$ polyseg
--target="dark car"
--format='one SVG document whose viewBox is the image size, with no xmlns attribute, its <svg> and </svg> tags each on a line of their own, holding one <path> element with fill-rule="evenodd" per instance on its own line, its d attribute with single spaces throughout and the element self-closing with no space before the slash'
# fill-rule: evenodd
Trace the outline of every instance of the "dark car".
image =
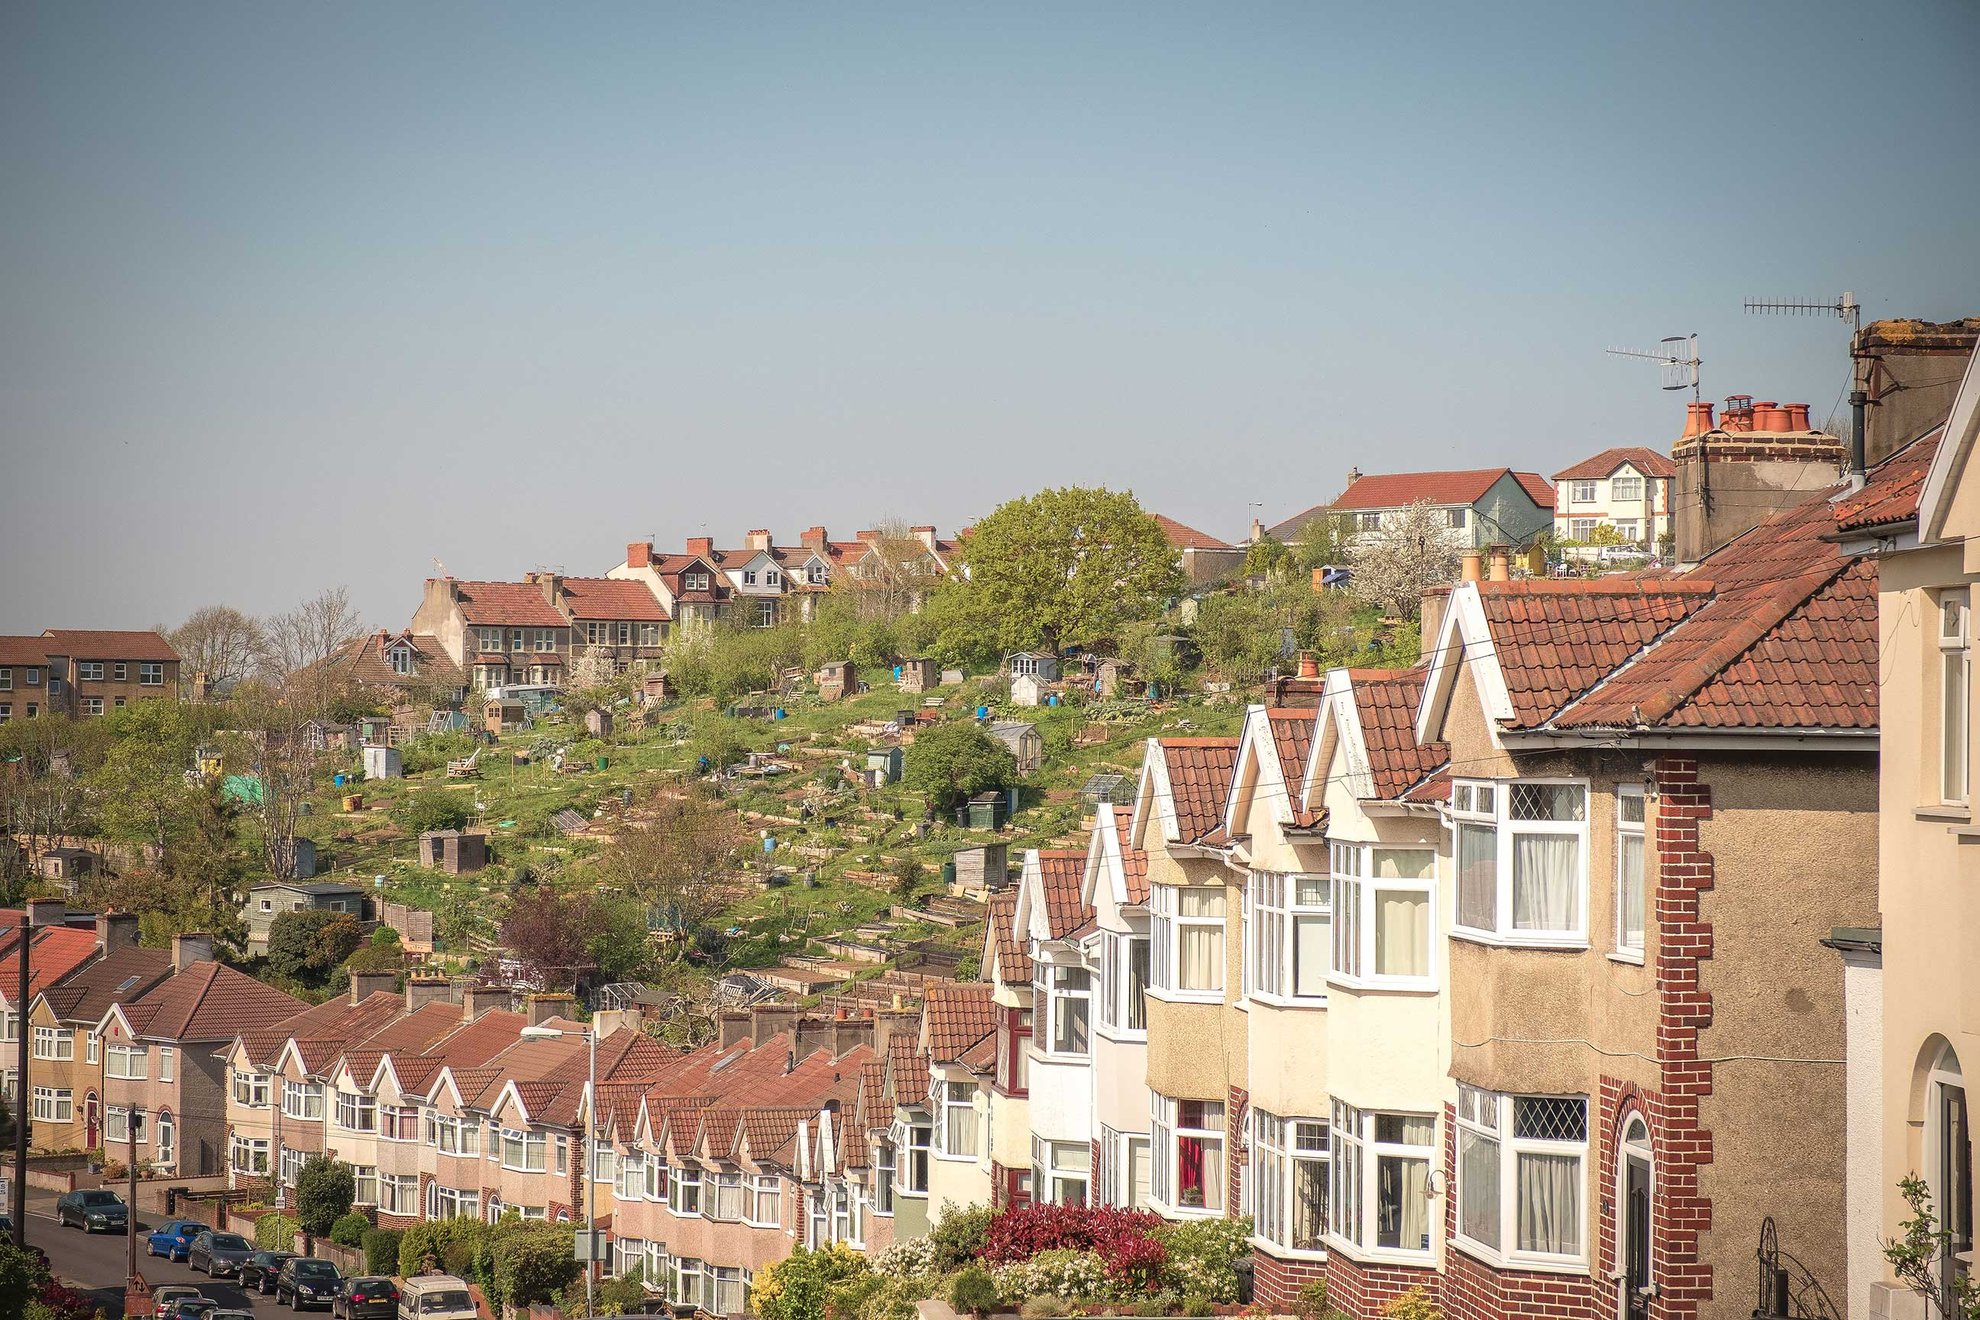
<svg viewBox="0 0 1980 1320">
<path fill-rule="evenodd" d="M 157 1320 L 206 1320 L 217 1308 L 217 1302 L 201 1296 L 177 1298 L 155 1312 Z"/>
<path fill-rule="evenodd" d="M 319 1258 L 295 1257 L 284 1263 L 276 1279 L 274 1294 L 277 1305 L 287 1303 L 292 1310 L 331 1306 L 343 1280 L 332 1262 Z"/>
<path fill-rule="evenodd" d="M 128 1207 L 115 1193 L 100 1189 L 70 1191 L 57 1200 L 57 1220 L 62 1226 L 80 1228 L 87 1232 L 104 1231 L 127 1232 L 129 1219 Z"/>
<path fill-rule="evenodd" d="M 285 1251 L 256 1251 L 242 1265 L 240 1271 L 240 1282 L 243 1289 L 252 1288 L 263 1296 L 274 1292 L 276 1278 L 282 1266 L 289 1260 L 296 1258 L 296 1253 Z"/>
<path fill-rule="evenodd" d="M 398 1288 L 388 1276 L 356 1276 L 345 1280 L 332 1303 L 331 1309 L 334 1320 L 395 1320 L 400 1295 Z"/>
<path fill-rule="evenodd" d="M 175 1263 L 186 1260 L 193 1240 L 200 1234 L 209 1230 L 209 1226 L 197 1220 L 181 1219 L 169 1221 L 147 1237 L 147 1256 L 164 1256 Z"/>
<path fill-rule="evenodd" d="M 239 1234 L 209 1230 L 195 1237 L 188 1254 L 187 1263 L 190 1269 L 207 1273 L 211 1277 L 221 1277 L 239 1273 L 243 1265 L 255 1253 L 252 1244 Z"/>
</svg>

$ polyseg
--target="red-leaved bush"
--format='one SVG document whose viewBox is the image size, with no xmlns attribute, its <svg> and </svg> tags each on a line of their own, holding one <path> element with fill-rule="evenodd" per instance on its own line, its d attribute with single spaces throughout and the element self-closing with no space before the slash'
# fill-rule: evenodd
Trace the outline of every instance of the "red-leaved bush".
<svg viewBox="0 0 1980 1320">
<path fill-rule="evenodd" d="M 1164 1222 L 1153 1213 L 1112 1207 L 1090 1207 L 1037 1204 L 1005 1211 L 992 1218 L 981 1258 L 996 1264 L 1023 1261 L 1049 1250 L 1093 1251 L 1103 1259 L 1110 1277 L 1141 1289 L 1151 1285 L 1167 1261 L 1167 1251 L 1149 1235 Z"/>
</svg>

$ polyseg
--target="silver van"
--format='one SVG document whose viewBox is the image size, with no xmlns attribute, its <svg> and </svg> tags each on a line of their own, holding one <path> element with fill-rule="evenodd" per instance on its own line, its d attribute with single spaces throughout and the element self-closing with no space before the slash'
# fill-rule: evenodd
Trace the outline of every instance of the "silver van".
<svg viewBox="0 0 1980 1320">
<path fill-rule="evenodd" d="M 466 1282 L 453 1275 L 426 1275 L 406 1278 L 400 1291 L 398 1320 L 478 1320 L 478 1312 Z"/>
</svg>

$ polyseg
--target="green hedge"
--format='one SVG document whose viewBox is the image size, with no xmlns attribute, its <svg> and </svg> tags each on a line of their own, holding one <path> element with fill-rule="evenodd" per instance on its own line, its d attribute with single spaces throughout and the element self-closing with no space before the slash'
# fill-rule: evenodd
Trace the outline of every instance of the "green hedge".
<svg viewBox="0 0 1980 1320">
<path fill-rule="evenodd" d="M 397 1230 L 377 1228 L 371 1228 L 362 1235 L 362 1247 L 366 1261 L 366 1267 L 372 1274 L 391 1275 L 399 1271 L 402 1234 Z"/>
<path fill-rule="evenodd" d="M 292 1250 L 295 1236 L 301 1229 L 296 1219 L 277 1213 L 271 1213 L 260 1217 L 255 1226 L 255 1245 L 261 1250 Z"/>
</svg>

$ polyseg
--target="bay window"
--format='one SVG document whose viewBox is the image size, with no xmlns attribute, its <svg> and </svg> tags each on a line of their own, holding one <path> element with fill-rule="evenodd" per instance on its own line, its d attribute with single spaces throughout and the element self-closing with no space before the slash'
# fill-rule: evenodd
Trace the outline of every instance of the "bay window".
<svg viewBox="0 0 1980 1320">
<path fill-rule="evenodd" d="M 591 1146 L 592 1156 L 592 1181 L 610 1186 L 616 1183 L 616 1153 L 610 1146 L 594 1141 Z"/>
<path fill-rule="evenodd" d="M 708 1175 L 708 1205 L 705 1213 L 708 1219 L 721 1221 L 734 1221 L 742 1218 L 743 1204 L 743 1174 L 738 1170 L 715 1170 Z"/>
<path fill-rule="evenodd" d="M 1585 1173 L 1588 1149 L 1586 1097 L 1511 1096 L 1460 1085 L 1457 1109 L 1457 1240 L 1497 1264 L 1579 1266 L 1586 1261 L 1583 1232 Z"/>
<path fill-rule="evenodd" d="M 504 1128 L 501 1133 L 501 1163 L 505 1169 L 530 1172 L 542 1172 L 546 1170 L 545 1133 L 513 1130 Z"/>
<path fill-rule="evenodd" d="M 740 1266 L 704 1266 L 702 1295 L 698 1305 L 713 1316 L 727 1316 L 742 1313 L 747 1284 L 745 1272 Z"/>
<path fill-rule="evenodd" d="M 448 1115 L 435 1114 L 432 1119 L 435 1146 L 441 1154 L 473 1157 L 480 1155 L 480 1126 L 478 1122 Z"/>
<path fill-rule="evenodd" d="M 1547 944 L 1587 942 L 1587 786 L 1579 782 L 1522 780 L 1501 782 L 1462 781 L 1454 785 L 1452 813 L 1457 833 L 1458 877 L 1457 927 L 1459 932 L 1510 943 Z"/>
<path fill-rule="evenodd" d="M 1224 1105 L 1218 1101 L 1180 1100 L 1151 1092 L 1152 1198 L 1178 1211 L 1196 1210 L 1222 1213 L 1225 1203 L 1225 1150 Z"/>
<path fill-rule="evenodd" d="M 1941 802 L 1959 805 L 1967 800 L 1969 769 L 1970 646 L 1968 640 L 1968 600 L 1964 590 L 1945 593 L 1939 600 L 1939 630 L 1941 721 L 1939 781 Z"/>
<path fill-rule="evenodd" d="M 703 1171 L 697 1167 L 673 1166 L 667 1169 L 666 1189 L 672 1213 L 678 1216 L 700 1216 L 702 1212 L 702 1195 Z"/>
<path fill-rule="evenodd" d="M 418 1214 L 418 1175 L 380 1174 L 378 1178 L 378 1201 L 377 1208 L 381 1214 L 409 1217 Z"/>
<path fill-rule="evenodd" d="M 1330 909 L 1327 879 L 1315 876 L 1252 872 L 1247 885 L 1247 934 L 1244 962 L 1247 994 L 1270 1000 L 1324 1002 L 1328 970 Z"/>
<path fill-rule="evenodd" d="M 613 1263 L 611 1274 L 615 1277 L 623 1278 L 637 1270 L 644 1275 L 647 1244 L 645 1240 L 630 1238 L 618 1238 L 613 1241 Z"/>
<path fill-rule="evenodd" d="M 616 1199 L 626 1201 L 637 1201 L 644 1198 L 647 1156 L 644 1152 L 634 1149 L 621 1154 L 617 1160 L 615 1192 Z"/>
<path fill-rule="evenodd" d="M 1106 932 L 1101 938 L 1100 1021 L 1102 1026 L 1129 1036 L 1146 1036 L 1145 994 L 1150 982 L 1150 942 L 1147 936 Z"/>
<path fill-rule="evenodd" d="M 978 1124 L 974 1102 L 977 1088 L 973 1081 L 937 1080 L 934 1085 L 934 1097 L 939 1106 L 940 1121 L 937 1127 L 938 1151 L 946 1158 L 974 1158 L 978 1152 Z"/>
<path fill-rule="evenodd" d="M 1156 989 L 1181 997 L 1220 998 L 1224 983 L 1225 895 L 1221 888 L 1155 885 L 1150 892 L 1152 959 L 1152 980 Z"/>
<path fill-rule="evenodd" d="M 322 1084 L 284 1079 L 282 1112 L 286 1117 L 309 1120 L 322 1120 L 324 1108 L 324 1089 Z"/>
<path fill-rule="evenodd" d="M 1642 786 L 1626 784 L 1618 787 L 1616 801 L 1617 854 L 1616 861 L 1616 952 L 1642 960 L 1645 945 L 1646 903 L 1645 878 L 1645 796 Z"/>
<path fill-rule="evenodd" d="M 376 1206 L 378 1195 L 378 1173 L 375 1166 L 352 1166 L 354 1190 L 353 1204 Z"/>
<path fill-rule="evenodd" d="M 1091 977 L 1085 968 L 1039 961 L 1035 971 L 1036 994 L 1046 1007 L 1048 1027 L 1045 1053 L 1050 1056 L 1086 1056 L 1090 1045 Z"/>
<path fill-rule="evenodd" d="M 436 1183 L 428 1184 L 427 1219 L 440 1220 L 456 1218 L 476 1218 L 479 1213 L 479 1193 L 473 1190 L 450 1188 Z"/>
<path fill-rule="evenodd" d="M 131 1140 L 129 1106 L 112 1106 L 105 1108 L 105 1123 L 103 1139 L 107 1146 L 127 1145 Z"/>
<path fill-rule="evenodd" d="M 1434 850 L 1410 848 L 1390 848 L 1354 843 L 1338 843 L 1331 845 L 1334 968 L 1333 979 L 1344 983 L 1377 987 L 1432 988 L 1436 984 L 1433 964 Z"/>
<path fill-rule="evenodd" d="M 1101 1131 L 1102 1165 L 1100 1172 L 1100 1189 L 1102 1204 L 1134 1209 L 1147 1209 L 1150 1192 L 1150 1139 L 1146 1134 L 1120 1133 L 1102 1124 Z"/>
<path fill-rule="evenodd" d="M 107 1047 L 105 1065 L 106 1077 L 118 1079 L 141 1080 L 148 1077 L 148 1052 L 145 1047 L 119 1044 L 113 1044 Z"/>
<path fill-rule="evenodd" d="M 775 1174 L 759 1174 L 746 1179 L 742 1216 L 746 1222 L 759 1227 L 776 1227 L 780 1224 L 781 1188 L 781 1177 Z"/>
<path fill-rule="evenodd" d="M 660 1152 L 646 1154 L 637 1195 L 650 1202 L 665 1204 L 670 1202 L 670 1186 L 673 1179 L 668 1166 Z M 699 1179 L 699 1170 L 690 1170 L 695 1179 Z"/>
<path fill-rule="evenodd" d="M 1088 1143 L 1051 1141 L 1033 1135 L 1032 1140 L 1032 1193 L 1042 1202 L 1060 1205 L 1083 1206 L 1087 1204 L 1092 1150 Z"/>
<path fill-rule="evenodd" d="M 269 1140 L 264 1138 L 250 1138 L 235 1133 L 230 1142 L 230 1166 L 235 1173 L 266 1176 L 269 1171 Z M 417 1181 L 416 1176 L 413 1181 L 416 1187 Z"/>
<path fill-rule="evenodd" d="M 675 1258 L 673 1262 L 671 1301 L 681 1305 L 700 1306 L 703 1278 L 703 1264 L 698 1258 Z"/>
<path fill-rule="evenodd" d="M 41 1026 L 32 1027 L 32 1054 L 35 1059 L 58 1061 L 70 1061 L 74 1059 L 74 1031 L 70 1029 Z"/>
<path fill-rule="evenodd" d="M 932 1120 L 917 1114 L 905 1123 L 895 1123 L 899 1164 L 897 1169 L 898 1191 L 903 1195 L 925 1197 L 928 1192 L 933 1130 Z"/>
<path fill-rule="evenodd" d="M 337 1096 L 336 1125 L 343 1130 L 357 1132 L 375 1132 L 377 1128 L 377 1106 L 374 1098 L 353 1093 L 340 1091 Z"/>
<path fill-rule="evenodd" d="M 891 1216 L 894 1212 L 894 1197 L 896 1170 L 896 1148 L 891 1140 L 882 1140 L 874 1143 L 872 1149 L 874 1165 L 874 1208 L 876 1213 L 885 1216 Z"/>
<path fill-rule="evenodd" d="M 1281 1117 L 1256 1108 L 1253 1112 L 1253 1151 L 1256 1236 L 1285 1250 L 1324 1251 L 1329 1181 L 1329 1141 L 1327 1120 Z"/>
<path fill-rule="evenodd" d="M 379 1108 L 379 1134 L 383 1140 L 398 1142 L 416 1142 L 420 1140 L 420 1114 L 418 1108 L 386 1105 Z"/>
<path fill-rule="evenodd" d="M 287 1187 L 294 1187 L 302 1169 L 311 1156 L 312 1152 L 285 1146 L 281 1148 L 280 1159 L 279 1177 L 282 1184 Z"/>
<path fill-rule="evenodd" d="M 1363 1111 L 1336 1100 L 1330 1125 L 1332 1190 L 1329 1199 L 1329 1232 L 1352 1249 L 1426 1254 L 1431 1250 L 1429 1176 L 1437 1156 L 1434 1146 L 1435 1121 L 1433 1116 Z"/>
</svg>

